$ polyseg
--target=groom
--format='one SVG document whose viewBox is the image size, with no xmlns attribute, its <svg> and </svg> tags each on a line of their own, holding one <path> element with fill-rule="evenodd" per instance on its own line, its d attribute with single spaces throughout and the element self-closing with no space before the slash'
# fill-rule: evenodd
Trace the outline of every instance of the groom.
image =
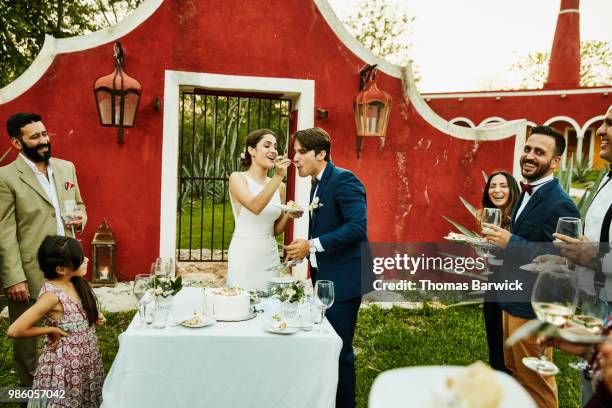
<svg viewBox="0 0 612 408">
<path fill-rule="evenodd" d="M 312 184 L 310 199 L 312 208 L 309 229 L 309 240 L 297 239 L 285 248 L 289 259 L 301 259 L 309 255 L 312 281 L 323 280 L 333 280 L 335 291 L 335 300 L 333 306 L 326 313 L 327 318 L 343 342 L 339 363 L 339 376 L 336 400 L 336 407 L 355 407 L 355 370 L 352 343 L 362 294 L 367 282 L 362 285 L 361 266 L 364 257 L 366 267 L 369 259 L 369 248 L 367 235 L 367 212 L 365 188 L 357 177 L 350 171 L 334 166 L 330 158 L 331 140 L 327 132 L 319 127 L 297 131 L 294 136 L 294 163 L 301 177 L 310 176 Z M 371 272 L 371 267 L 363 269 Z"/>
</svg>

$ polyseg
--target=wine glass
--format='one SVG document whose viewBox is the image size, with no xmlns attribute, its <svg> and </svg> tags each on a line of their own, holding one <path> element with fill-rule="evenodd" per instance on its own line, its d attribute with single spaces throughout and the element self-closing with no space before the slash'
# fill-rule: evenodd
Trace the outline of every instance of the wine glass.
<svg viewBox="0 0 612 408">
<path fill-rule="evenodd" d="M 491 224 L 496 226 L 501 227 L 502 215 L 501 209 L 497 208 L 483 208 L 480 219 L 481 224 Z M 491 258 L 495 257 L 489 252 L 489 247 L 483 247 L 482 250 L 482 256 L 486 258 Z M 483 226 L 481 228 L 483 234 L 487 234 L 493 232 L 490 228 Z M 488 274 L 487 270 L 484 274 Z"/>
<path fill-rule="evenodd" d="M 573 238 L 578 239 L 582 232 L 582 224 L 580 218 L 570 217 L 560 217 L 557 223 L 556 232 Z M 562 242 L 561 240 L 555 239 L 555 242 Z"/>
<path fill-rule="evenodd" d="M 151 264 L 150 273 L 150 275 L 157 276 L 166 276 L 167 274 L 167 268 L 164 262 L 163 263 L 159 257 L 158 259 Z"/>
<path fill-rule="evenodd" d="M 325 316 L 325 312 L 333 305 L 335 296 L 334 291 L 334 283 L 329 280 L 320 280 L 315 283 L 314 292 L 314 305 L 317 310 L 320 311 L 320 322 L 317 321 L 315 324 L 318 324 L 318 331 L 321 331 L 321 327 L 323 323 Z"/>
<path fill-rule="evenodd" d="M 64 200 L 62 207 L 61 216 L 64 222 L 67 223 L 77 219 L 78 208 L 75 200 Z M 70 225 L 71 230 L 72 232 L 72 236 L 75 237 L 74 226 Z"/>
<path fill-rule="evenodd" d="M 600 295 L 595 295 L 581 290 L 578 295 L 578 299 L 576 311 L 571 320 L 571 322 L 580 326 L 593 334 L 599 334 L 604 326 L 605 321 L 608 316 L 608 302 Z M 588 366 L 588 362 L 581 357 L 578 361 L 569 363 L 570 368 L 580 370 L 585 370 Z"/>
<path fill-rule="evenodd" d="M 577 281 L 573 274 L 562 271 L 547 271 L 540 272 L 535 282 L 531 297 L 531 303 L 538 320 L 560 327 L 566 324 L 572 316 L 576 309 L 578 292 L 577 285 Z M 541 347 L 540 357 L 527 357 L 523 358 L 522 363 L 530 369 L 542 375 L 556 375 L 559 371 L 558 367 L 552 362 L 547 360 L 545 354 L 545 348 Z"/>
<path fill-rule="evenodd" d="M 137 298 L 138 302 L 139 310 L 139 315 L 141 322 L 141 328 L 144 324 L 146 328 L 146 305 L 142 305 L 140 301 L 144 296 L 151 283 L 151 276 L 146 274 L 137 274 L 135 278 L 133 285 L 133 295 Z"/>
</svg>

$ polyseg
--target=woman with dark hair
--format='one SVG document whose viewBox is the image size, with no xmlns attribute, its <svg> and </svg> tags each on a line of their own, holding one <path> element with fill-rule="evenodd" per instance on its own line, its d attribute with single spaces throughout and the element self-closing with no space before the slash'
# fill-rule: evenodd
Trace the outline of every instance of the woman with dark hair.
<svg viewBox="0 0 612 408">
<path fill-rule="evenodd" d="M 286 203 L 286 188 L 283 181 L 292 162 L 284 156 L 280 157 L 277 150 L 277 136 L 272 130 L 260 129 L 249 134 L 246 139 L 245 149 L 242 155 L 242 164 L 246 171 L 231 173 L 229 180 L 230 199 L 235 220 L 235 228 L 228 252 L 228 265 L 227 282 L 230 287 L 261 290 L 267 289 L 267 282 L 273 272 L 265 270 L 280 264 L 278 247 L 275 236 L 282 234 L 288 226 L 289 220 L 301 216 L 302 212 L 283 212 L 278 206 Z M 272 178 L 268 177 L 268 171 L 275 169 Z"/>
<path fill-rule="evenodd" d="M 502 218 L 501 227 L 505 229 L 509 228 L 514 207 L 518 200 L 520 192 L 517 182 L 512 175 L 502 171 L 493 172 L 488 178 L 484 189 L 481 203 L 483 208 L 499 208 L 502 213 Z M 487 291 L 484 297 L 483 311 L 489 352 L 489 362 L 492 368 L 510 373 L 504 364 L 503 341 L 502 309 L 496 300 L 495 293 Z M 490 261 L 489 270 L 494 273 L 488 277 L 492 282 L 501 268 L 502 261 L 496 259 Z"/>
<path fill-rule="evenodd" d="M 63 399 L 39 400 L 27 406 L 71 406 L 87 408 L 100 406 L 104 372 L 102 362 L 100 357 L 94 323 L 101 324 L 105 322 L 104 316 L 99 312 L 97 300 L 91 288 L 83 278 L 87 271 L 88 259 L 84 256 L 79 242 L 73 238 L 62 236 L 47 236 L 43 241 L 38 252 L 38 262 L 47 280 L 42 287 L 36 303 L 18 318 L 8 329 L 7 336 L 14 338 L 26 338 L 46 335 L 44 350 L 39 359 L 33 385 L 33 389 L 51 389 L 64 391 Z M 46 324 L 43 328 L 35 326 L 43 317 Z"/>
</svg>

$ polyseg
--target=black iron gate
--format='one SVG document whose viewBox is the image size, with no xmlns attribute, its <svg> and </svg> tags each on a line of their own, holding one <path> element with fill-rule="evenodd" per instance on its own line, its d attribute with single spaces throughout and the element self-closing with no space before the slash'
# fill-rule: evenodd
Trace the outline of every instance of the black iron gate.
<svg viewBox="0 0 612 408">
<path fill-rule="evenodd" d="M 229 175 L 235 171 L 241 171 L 240 154 L 244 149 L 245 138 L 249 132 L 261 128 L 269 128 L 279 135 L 278 145 L 279 153 L 288 152 L 288 143 L 292 106 L 291 100 L 282 98 L 278 95 L 229 92 L 190 88 L 181 90 L 180 106 L 178 176 L 177 250 L 176 259 L 180 261 L 226 261 L 226 252 L 235 226 L 229 198 Z"/>
</svg>

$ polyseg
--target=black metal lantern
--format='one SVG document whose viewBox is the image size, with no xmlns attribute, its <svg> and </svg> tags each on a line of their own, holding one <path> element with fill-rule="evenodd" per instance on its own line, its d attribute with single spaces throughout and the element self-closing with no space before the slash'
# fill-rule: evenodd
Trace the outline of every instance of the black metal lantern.
<svg viewBox="0 0 612 408">
<path fill-rule="evenodd" d="M 115 286 L 116 282 L 115 276 L 115 247 L 116 243 L 113 234 L 105 219 L 96 232 L 92 241 L 93 273 L 92 286 Z"/>
<path fill-rule="evenodd" d="M 139 82 L 135 79 L 127 75 L 123 70 L 124 54 L 120 43 L 116 42 L 114 48 L 114 54 L 116 62 L 116 68 L 111 74 L 98 78 L 94 84 L 94 92 L 101 125 L 108 126 L 118 127 L 118 142 L 121 146 L 123 142 L 123 127 L 134 127 L 136 114 L 142 92 L 142 88 Z"/>
<path fill-rule="evenodd" d="M 354 101 L 354 111 L 357 134 L 357 156 L 360 156 L 362 141 L 362 137 L 381 137 L 381 145 L 385 140 L 392 99 L 390 95 L 377 87 L 375 79 L 376 69 L 376 65 L 372 65 L 361 68 L 360 75 L 360 91 Z"/>
</svg>

